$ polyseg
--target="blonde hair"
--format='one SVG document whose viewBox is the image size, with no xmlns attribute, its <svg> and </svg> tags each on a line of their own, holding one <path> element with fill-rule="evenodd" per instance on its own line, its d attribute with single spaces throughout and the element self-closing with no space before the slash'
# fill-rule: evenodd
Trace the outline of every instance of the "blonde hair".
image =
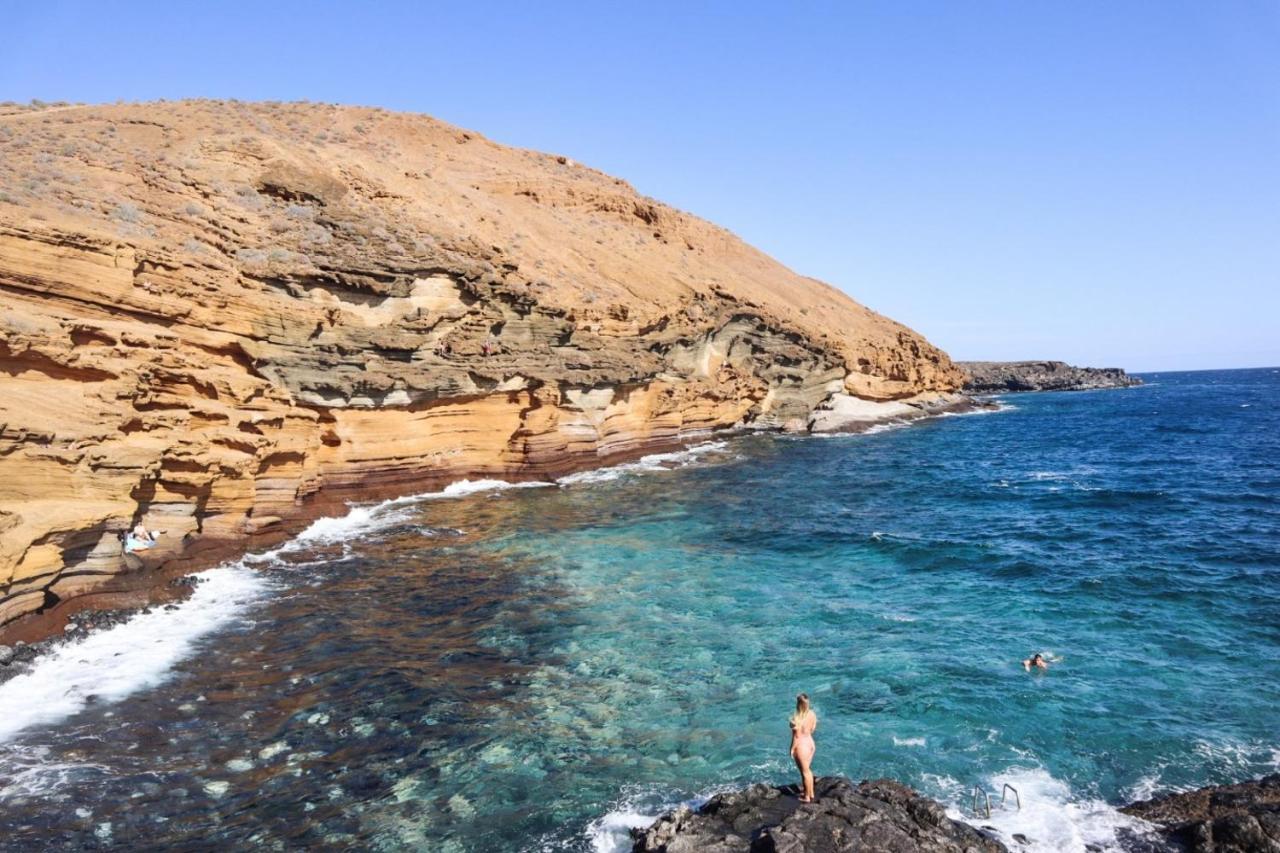
<svg viewBox="0 0 1280 853">
<path fill-rule="evenodd" d="M 789 722 L 794 726 L 806 719 L 811 715 L 817 717 L 811 707 L 809 698 L 806 693 L 801 692 L 796 697 L 796 711 L 790 718 Z"/>
</svg>

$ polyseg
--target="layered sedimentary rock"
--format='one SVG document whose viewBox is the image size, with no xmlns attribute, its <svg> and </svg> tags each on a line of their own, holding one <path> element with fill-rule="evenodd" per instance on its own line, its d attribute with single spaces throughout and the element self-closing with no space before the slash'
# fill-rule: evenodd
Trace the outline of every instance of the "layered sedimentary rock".
<svg viewBox="0 0 1280 853">
<path fill-rule="evenodd" d="M 1249 853 L 1280 850 L 1280 775 L 1272 775 L 1259 780 L 1230 785 L 1214 786 L 1139 802 L 1125 807 L 1122 811 L 1160 826 L 1175 849 L 1196 853 Z"/>
<path fill-rule="evenodd" d="M 722 229 L 638 194 L 624 182 L 557 156 L 509 148 L 427 117 L 325 105 L 182 102 L 0 112 L 0 623 L 99 587 L 125 570 L 117 534 L 138 521 L 165 531 L 144 564 L 195 563 L 286 535 L 309 516 L 339 510 L 343 500 L 418 491 L 462 477 L 546 477 L 720 428 L 805 425 L 816 408 L 848 401 L 918 401 L 958 389 L 962 377 L 945 355 L 913 331 L 870 311 L 824 283 L 797 275 Z"/>
<path fill-rule="evenodd" d="M 947 818 L 943 806 L 892 780 L 883 779 L 856 785 L 842 777 L 826 777 L 815 781 L 815 803 L 801 804 L 793 786 L 782 788 L 758 784 L 741 791 L 717 795 L 695 812 L 685 807 L 663 817 L 645 830 L 634 830 L 634 853 L 835 853 L 842 851 L 877 851 L 881 853 L 1004 853 L 1005 845 L 967 825 Z"/>
<path fill-rule="evenodd" d="M 968 361 L 955 363 L 965 374 L 964 391 L 972 393 L 997 393 L 1031 391 L 1087 390 L 1135 386 L 1142 384 L 1140 379 L 1130 376 L 1121 368 L 1075 367 L 1060 361 L 1033 361 L 999 362 Z"/>
</svg>

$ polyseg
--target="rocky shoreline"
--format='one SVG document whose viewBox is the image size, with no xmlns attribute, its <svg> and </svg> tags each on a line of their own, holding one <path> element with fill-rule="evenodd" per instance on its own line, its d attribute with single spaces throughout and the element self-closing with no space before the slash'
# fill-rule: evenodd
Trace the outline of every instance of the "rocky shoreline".
<svg viewBox="0 0 1280 853">
<path fill-rule="evenodd" d="M 288 541 L 319 519 L 346 515 L 353 503 L 371 503 L 441 490 L 460 480 L 493 478 L 493 473 L 482 469 L 445 474 L 428 474 L 411 483 L 378 483 L 318 494 L 255 534 L 232 537 L 186 537 L 167 531 L 159 536 L 159 547 L 141 555 L 142 568 L 107 573 L 87 589 L 63 596 L 45 597 L 46 605 L 0 624 L 0 646 L 22 648 L 60 639 L 81 613 L 100 614 L 117 613 L 132 614 L 153 606 L 163 606 L 188 592 L 192 574 L 244 556 L 252 551 L 266 550 Z M 721 438 L 742 434 L 741 430 L 728 429 L 677 436 L 670 440 L 652 441 L 605 456 L 575 455 L 539 469 L 509 471 L 501 478 L 513 483 L 553 480 L 574 473 L 631 462 L 649 454 L 679 451 L 712 437 Z M 122 548 L 114 534 L 108 546 L 117 556 Z"/>
<path fill-rule="evenodd" d="M 31 640 L 12 639 L 10 644 L 0 644 L 0 684 L 27 671 L 35 660 L 63 645 L 83 639 L 92 632 L 109 629 L 126 623 L 136 615 L 148 613 L 157 608 L 172 610 L 193 591 L 202 580 L 190 574 L 170 578 L 157 586 L 143 602 L 121 602 L 113 605 L 95 606 L 78 601 L 75 611 L 59 614 L 61 628 L 35 634 Z"/>
<path fill-rule="evenodd" d="M 0 625 L 0 648 L 29 649 L 57 639 L 80 623 L 79 614 L 92 614 L 85 625 L 105 624 L 105 614 L 132 614 L 152 606 L 163 606 L 190 588 L 191 574 L 240 557 L 252 550 L 274 547 L 294 537 L 318 518 L 341 516 L 350 510 L 346 499 L 373 502 L 440 490 L 458 480 L 484 478 L 489 471 L 462 472 L 457 476 L 429 476 L 413 483 L 387 487 L 373 486 L 315 500 L 296 509 L 295 513 L 253 536 L 234 539 L 205 538 L 196 542 L 172 543 L 170 534 L 161 535 L 161 545 L 170 545 L 157 556 L 145 556 L 142 569 L 114 574 L 98 583 L 92 590 L 52 602 L 47 606 Z M 821 412 L 808 422 L 797 421 L 766 431 L 805 433 L 861 433 L 883 424 L 908 422 L 946 414 L 960 414 L 996 408 L 987 401 L 960 394 L 938 394 L 907 402 L 866 402 L 855 411 Z M 573 456 L 540 470 L 516 471 L 504 478 L 511 482 L 553 481 L 566 475 L 631 462 L 649 454 L 679 451 L 709 439 L 724 439 L 761 431 L 738 427 L 679 436 L 676 440 L 650 442 L 603 457 Z M 0 666 L 0 680 L 4 679 L 4 669 Z"/>
<path fill-rule="evenodd" d="M 797 423 L 784 426 L 784 431 L 820 434 L 865 432 L 878 425 L 889 423 L 904 423 L 947 414 L 963 414 L 987 410 L 996 410 L 999 406 L 988 400 L 967 394 L 952 393 L 905 401 L 875 402 L 846 397 L 834 398 L 817 407 L 802 426 Z"/>
<path fill-rule="evenodd" d="M 776 786 L 761 784 L 716 796 L 696 810 L 683 806 L 659 818 L 651 826 L 632 830 L 633 853 L 835 853 L 842 851 L 884 851 L 888 853 L 998 853 L 1009 850 L 990 827 L 976 826 L 948 818 L 944 806 L 893 780 L 882 779 L 855 784 L 842 776 L 816 779 L 814 804 L 799 803 L 796 785 Z M 1280 850 L 1280 777 L 1279 773 L 1256 781 L 1217 786 L 1145 800 L 1123 807 L 1120 812 L 1150 823 L 1150 831 L 1121 831 L 1116 840 L 1127 853 L 1275 853 Z M 1013 836 L 1014 851 L 1036 844 L 1036 839 Z"/>
<path fill-rule="evenodd" d="M 993 837 L 966 824 L 948 818 L 942 805 L 895 781 L 883 779 L 856 784 L 844 777 L 823 777 L 815 780 L 816 803 L 803 804 L 797 799 L 795 786 L 754 785 L 741 791 L 719 794 L 696 811 L 683 807 L 662 817 L 647 829 L 633 830 L 633 853 L 824 853 L 839 851 L 879 851 L 897 853 L 1006 853 L 1007 847 Z"/>
<path fill-rule="evenodd" d="M 1060 361 L 1033 361 L 999 362 L 970 361 L 955 363 L 966 375 L 964 389 L 967 393 L 984 394 L 1036 391 L 1072 391 L 1130 387 L 1143 384 L 1140 379 L 1130 376 L 1121 368 L 1100 368 L 1072 366 Z"/>
<path fill-rule="evenodd" d="M 1188 792 L 1168 795 L 1134 803 L 1120 809 L 1124 813 L 1156 824 L 1164 838 L 1173 845 L 1173 849 L 1196 853 L 1277 853 L 1280 849 L 1280 773 L 1257 780 L 1228 785 L 1211 786 Z"/>
</svg>

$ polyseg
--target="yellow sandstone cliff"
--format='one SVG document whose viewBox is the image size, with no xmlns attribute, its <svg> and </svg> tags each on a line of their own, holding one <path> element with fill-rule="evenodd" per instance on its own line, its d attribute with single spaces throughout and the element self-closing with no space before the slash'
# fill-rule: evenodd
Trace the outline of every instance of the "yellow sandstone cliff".
<svg viewBox="0 0 1280 853">
<path fill-rule="evenodd" d="M 277 538 L 348 500 L 420 491 L 463 477 L 547 477 L 678 442 L 690 433 L 730 427 L 804 425 L 821 404 L 912 400 L 954 390 L 963 380 L 946 356 L 916 333 L 859 305 L 821 282 L 795 274 L 722 229 L 639 195 L 626 183 L 561 157 L 506 147 L 424 116 L 327 105 L 195 102 L 0 111 L 0 623 L 103 586 L 125 570 L 117 534 L 140 519 L 167 532 L 148 562 L 192 565 Z"/>
</svg>

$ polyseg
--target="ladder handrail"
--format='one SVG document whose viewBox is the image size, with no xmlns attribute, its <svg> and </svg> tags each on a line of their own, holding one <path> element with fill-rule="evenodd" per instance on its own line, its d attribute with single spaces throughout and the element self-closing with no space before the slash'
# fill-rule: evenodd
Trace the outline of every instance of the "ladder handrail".
<svg viewBox="0 0 1280 853">
<path fill-rule="evenodd" d="M 1008 791 L 1012 790 L 1015 795 L 1015 799 L 1019 812 L 1021 808 L 1020 795 L 1017 788 L 1006 782 L 1002 787 L 1001 798 L 1001 807 L 1003 808 L 1005 804 L 1005 800 Z"/>
<path fill-rule="evenodd" d="M 979 786 L 975 784 L 972 794 L 972 811 L 976 817 L 983 816 L 978 807 L 979 803 L 978 795 L 981 793 L 985 799 L 986 808 L 985 817 L 990 820 L 991 814 L 991 805 L 989 793 Z"/>
</svg>

